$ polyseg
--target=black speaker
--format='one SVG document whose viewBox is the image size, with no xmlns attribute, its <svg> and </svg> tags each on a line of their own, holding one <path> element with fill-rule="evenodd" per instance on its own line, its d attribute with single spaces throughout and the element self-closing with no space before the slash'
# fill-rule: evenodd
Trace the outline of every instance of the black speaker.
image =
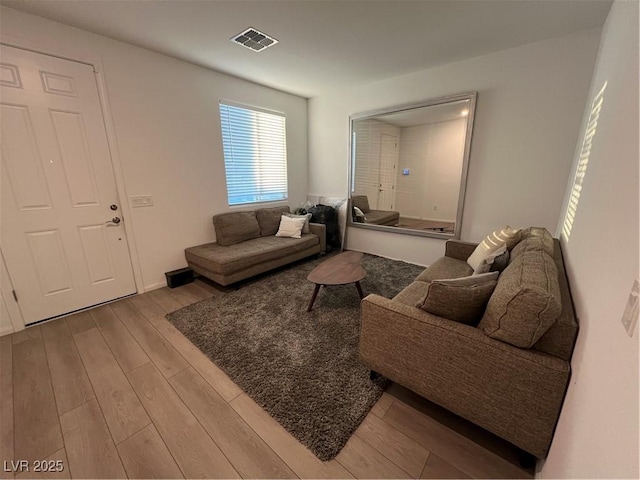
<svg viewBox="0 0 640 480">
<path fill-rule="evenodd" d="M 167 284 L 169 288 L 174 288 L 190 283 L 194 281 L 194 273 L 192 269 L 186 267 L 184 268 L 168 272 L 165 273 Z"/>
</svg>

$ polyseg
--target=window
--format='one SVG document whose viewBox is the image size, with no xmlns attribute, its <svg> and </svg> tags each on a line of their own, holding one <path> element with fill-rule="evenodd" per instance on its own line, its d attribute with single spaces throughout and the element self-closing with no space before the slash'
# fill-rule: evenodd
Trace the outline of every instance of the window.
<svg viewBox="0 0 640 480">
<path fill-rule="evenodd" d="M 286 120 L 283 114 L 220 102 L 220 111 L 228 200 L 229 206 L 236 205 L 283 200 L 288 199 L 287 186 L 287 166 L 285 126 Z"/>
</svg>

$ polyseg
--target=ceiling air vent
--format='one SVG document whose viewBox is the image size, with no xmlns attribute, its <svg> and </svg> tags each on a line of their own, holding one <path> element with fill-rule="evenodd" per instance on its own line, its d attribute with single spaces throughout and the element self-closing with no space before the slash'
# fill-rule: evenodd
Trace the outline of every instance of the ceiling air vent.
<svg viewBox="0 0 640 480">
<path fill-rule="evenodd" d="M 234 36 L 230 40 L 254 51 L 261 51 L 279 42 L 276 39 L 251 27 L 239 34 Z"/>
</svg>

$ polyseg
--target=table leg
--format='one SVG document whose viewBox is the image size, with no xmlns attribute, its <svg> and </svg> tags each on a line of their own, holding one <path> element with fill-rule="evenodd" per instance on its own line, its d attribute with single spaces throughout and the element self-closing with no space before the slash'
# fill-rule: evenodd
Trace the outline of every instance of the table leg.
<svg viewBox="0 0 640 480">
<path fill-rule="evenodd" d="M 322 285 L 316 284 L 314 288 L 313 294 L 307 309 L 307 312 L 310 312 L 312 309 L 314 303 L 318 294 L 318 293 L 321 286 Z"/>
<path fill-rule="evenodd" d="M 359 281 L 358 281 L 356 282 L 355 283 L 356 287 L 358 291 L 359 296 L 361 300 L 364 298 L 364 295 Z"/>
</svg>

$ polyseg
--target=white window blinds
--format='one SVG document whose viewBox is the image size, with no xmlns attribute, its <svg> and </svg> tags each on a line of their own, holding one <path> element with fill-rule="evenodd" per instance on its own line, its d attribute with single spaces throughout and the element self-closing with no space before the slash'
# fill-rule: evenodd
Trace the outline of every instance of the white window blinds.
<svg viewBox="0 0 640 480">
<path fill-rule="evenodd" d="M 287 199 L 287 169 L 285 119 L 285 115 L 220 102 L 220 110 L 228 200 L 229 205 L 234 205 L 281 200 Z"/>
</svg>

